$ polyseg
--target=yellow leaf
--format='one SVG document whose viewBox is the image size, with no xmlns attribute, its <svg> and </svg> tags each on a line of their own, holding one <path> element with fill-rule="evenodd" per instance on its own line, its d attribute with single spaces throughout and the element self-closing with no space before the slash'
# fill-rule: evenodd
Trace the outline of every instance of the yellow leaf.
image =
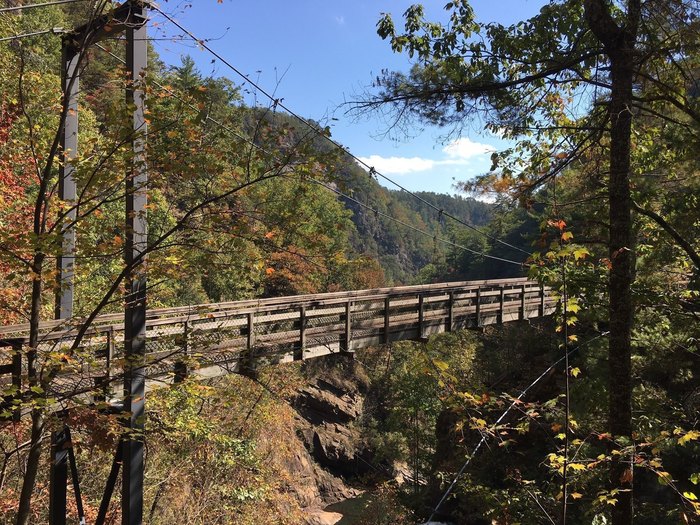
<svg viewBox="0 0 700 525">
<path fill-rule="evenodd" d="M 444 371 L 448 369 L 449 367 L 448 363 L 444 361 L 435 359 L 433 362 L 434 366 L 440 370 L 440 371 Z"/>
<path fill-rule="evenodd" d="M 670 484 L 672 480 L 672 476 L 668 472 L 662 471 L 657 471 L 658 479 L 659 484 L 664 485 L 668 485 Z"/>
<path fill-rule="evenodd" d="M 581 248 L 574 250 L 573 254 L 576 261 L 584 258 L 589 255 L 590 255 L 590 252 L 585 248 Z"/>
<path fill-rule="evenodd" d="M 678 444 L 679 444 L 683 446 L 692 440 L 696 440 L 700 439 L 700 431 L 697 431 L 693 430 L 688 432 L 680 438 L 678 440 Z"/>
<path fill-rule="evenodd" d="M 573 367 L 570 372 L 573 377 L 577 377 L 580 373 L 580 369 L 577 367 Z"/>
<path fill-rule="evenodd" d="M 582 498 L 582 494 L 577 492 L 574 492 L 570 494 L 573 500 L 574 498 L 574 500 Z"/>
<path fill-rule="evenodd" d="M 562 233 L 561 237 L 562 241 L 568 241 L 572 239 L 573 237 L 573 233 L 569 231 Z"/>
</svg>

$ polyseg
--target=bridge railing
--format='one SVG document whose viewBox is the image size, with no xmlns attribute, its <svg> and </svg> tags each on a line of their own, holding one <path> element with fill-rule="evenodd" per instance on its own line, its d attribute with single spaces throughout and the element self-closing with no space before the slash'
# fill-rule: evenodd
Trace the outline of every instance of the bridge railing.
<svg viewBox="0 0 700 525">
<path fill-rule="evenodd" d="M 552 312 L 554 302 L 548 289 L 526 279 L 500 279 L 398 287 L 273 298 L 149 310 L 146 321 L 148 376 L 165 382 L 180 377 L 193 370 L 204 376 L 244 371 L 264 362 L 280 362 L 306 359 L 338 352 L 350 352 L 370 346 L 402 340 L 421 339 L 436 333 L 544 316 Z M 52 394 L 59 399 L 99 389 L 105 398 L 109 398 L 117 388 L 123 366 L 124 326 L 122 314 L 105 314 L 96 318 L 75 352 L 66 352 L 74 343 L 81 320 L 42 322 L 38 348 L 39 366 L 60 365 L 63 371 L 54 382 Z M 0 384 L 14 384 L 21 391 L 23 382 L 28 325 L 0 326 Z"/>
</svg>

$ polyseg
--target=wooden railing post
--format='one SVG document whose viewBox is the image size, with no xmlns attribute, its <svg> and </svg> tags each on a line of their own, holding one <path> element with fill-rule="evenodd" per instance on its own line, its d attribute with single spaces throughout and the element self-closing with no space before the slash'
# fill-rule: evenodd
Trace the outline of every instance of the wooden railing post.
<svg viewBox="0 0 700 525">
<path fill-rule="evenodd" d="M 22 347 L 21 342 L 12 346 L 13 351 L 12 360 L 12 384 L 15 389 L 17 397 L 21 399 L 22 391 Z M 13 411 L 13 421 L 19 422 L 21 417 L 21 408 L 19 407 Z"/>
<path fill-rule="evenodd" d="M 497 324 L 503 324 L 504 314 L 504 294 L 505 290 L 503 286 L 500 286 L 499 303 L 499 310 L 497 316 Z"/>
<path fill-rule="evenodd" d="M 255 320 L 253 311 L 247 314 L 247 349 L 249 353 L 250 353 L 255 345 L 255 331 L 254 333 L 255 325 Z"/>
<path fill-rule="evenodd" d="M 299 348 L 295 349 L 294 354 L 294 361 L 303 360 L 304 356 L 304 351 L 306 347 L 306 308 L 302 305 L 299 310 L 299 321 L 300 325 L 299 334 Z"/>
<path fill-rule="evenodd" d="M 542 317 L 545 315 L 545 292 L 544 287 L 545 286 L 541 285 L 539 291 L 540 300 L 539 311 L 539 316 Z"/>
<path fill-rule="evenodd" d="M 424 296 L 420 293 L 418 296 L 418 335 L 420 339 L 424 338 Z"/>
<path fill-rule="evenodd" d="M 188 364 L 187 362 L 189 354 L 189 340 L 190 326 L 189 319 L 186 319 L 183 325 L 182 351 L 183 358 L 175 362 L 174 381 L 177 383 L 184 381 L 187 377 L 188 373 Z"/>
<path fill-rule="evenodd" d="M 94 395 L 95 401 L 106 401 L 112 396 L 111 383 L 112 378 L 111 369 L 115 351 L 114 332 L 114 326 L 109 326 L 105 333 L 106 340 L 105 357 L 105 362 L 104 375 L 95 378 L 95 386 L 101 390 L 100 394 L 96 393 Z"/>
<path fill-rule="evenodd" d="M 343 351 L 347 352 L 351 352 L 352 328 L 352 301 L 348 300 L 345 306 L 345 338 Z"/>
<path fill-rule="evenodd" d="M 246 349 L 243 353 L 239 369 L 242 375 L 254 376 L 254 368 L 253 364 L 254 358 L 254 351 L 256 343 L 255 326 L 255 316 L 254 312 L 249 312 L 247 315 L 247 328 Z"/>
<path fill-rule="evenodd" d="M 384 343 L 387 344 L 390 342 L 390 301 L 391 301 L 389 296 L 385 297 L 384 312 Z"/>
<path fill-rule="evenodd" d="M 526 285 L 521 285 L 520 309 L 520 320 L 522 320 L 526 319 Z"/>
<path fill-rule="evenodd" d="M 0 366 L 0 374 L 11 373 L 11 381 L 13 388 L 13 394 L 0 398 L 2 402 L 0 406 L 0 410 L 6 410 L 12 413 L 12 421 L 19 422 L 21 417 L 21 405 L 15 405 L 14 400 L 21 399 L 22 393 L 22 339 L 8 339 L 6 340 L 0 340 L 0 346 L 10 347 L 12 352 L 10 364 Z"/>
<path fill-rule="evenodd" d="M 448 313 L 446 331 L 451 333 L 454 329 L 454 292 L 450 290 L 448 298 Z"/>
<path fill-rule="evenodd" d="M 481 289 L 479 286 L 476 291 L 476 327 L 481 327 Z"/>
</svg>

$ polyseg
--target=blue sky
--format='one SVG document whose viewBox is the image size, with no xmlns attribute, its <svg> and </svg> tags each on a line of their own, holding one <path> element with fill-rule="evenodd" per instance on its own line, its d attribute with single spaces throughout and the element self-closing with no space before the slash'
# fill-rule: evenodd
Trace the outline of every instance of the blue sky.
<svg viewBox="0 0 700 525">
<path fill-rule="evenodd" d="M 212 40 L 207 43 L 235 66 L 277 97 L 298 114 L 330 125 L 333 137 L 378 170 L 410 189 L 454 194 L 454 180 L 466 180 L 489 169 L 491 152 L 505 145 L 495 137 L 479 131 L 478 124 L 468 127 L 460 137 L 445 137 L 447 130 L 433 129 L 410 129 L 408 138 L 400 133 L 386 133 L 389 123 L 379 115 L 373 114 L 360 119 L 348 115 L 346 102 L 354 101 L 365 92 L 382 69 L 407 71 L 410 66 L 408 56 L 393 54 L 388 43 L 376 36 L 376 23 L 383 12 L 391 13 L 398 24 L 404 11 L 414 2 L 401 0 L 352 1 L 348 0 L 261 0 L 255 1 L 229 0 L 196 0 L 192 2 L 165 0 L 159 5 L 199 38 Z M 472 4 L 479 20 L 511 23 L 533 15 L 544 2 L 540 0 L 473 0 Z M 181 54 L 190 54 L 204 73 L 226 76 L 238 83 L 242 80 L 224 65 L 212 61 L 213 57 L 196 46 L 180 41 L 159 40 L 154 43 L 163 60 L 170 64 L 179 64 Z M 444 18 L 443 6 L 446 0 L 424 2 L 428 19 Z M 153 37 L 162 37 L 161 31 L 172 31 L 155 19 L 158 26 L 149 30 Z M 259 96 L 261 105 L 268 102 Z"/>
</svg>

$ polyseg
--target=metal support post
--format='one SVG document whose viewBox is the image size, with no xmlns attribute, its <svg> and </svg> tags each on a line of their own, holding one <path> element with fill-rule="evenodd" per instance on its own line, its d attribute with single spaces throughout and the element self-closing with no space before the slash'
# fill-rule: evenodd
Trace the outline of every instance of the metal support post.
<svg viewBox="0 0 700 525">
<path fill-rule="evenodd" d="M 73 163 L 77 155 L 78 139 L 78 105 L 80 52 L 76 50 L 71 40 L 67 38 L 62 41 L 62 53 L 61 84 L 67 110 L 61 129 L 60 138 L 61 153 L 62 157 L 59 167 L 59 199 L 64 202 L 68 209 L 64 217 L 65 226 L 62 230 L 62 249 L 57 261 L 57 286 L 55 310 L 55 319 L 68 319 L 72 317 L 73 307 L 74 279 L 75 244 L 75 230 L 72 224 L 75 220 L 77 215 L 75 206 L 77 197 L 76 185 L 74 177 L 75 167 Z"/>
<path fill-rule="evenodd" d="M 522 284 L 520 291 L 520 320 L 522 320 L 526 319 L 526 286 Z"/>
<path fill-rule="evenodd" d="M 121 441 L 118 444 L 108 478 L 106 483 L 97 517 L 95 521 L 95 525 L 104 525 L 109 508 L 112 496 L 116 485 L 119 472 L 122 461 L 122 449 L 123 445 Z"/>
<path fill-rule="evenodd" d="M 67 496 L 68 462 L 68 457 L 69 435 L 65 426 L 62 430 L 52 432 L 51 437 L 51 460 L 50 483 L 49 521 L 50 525 L 65 525 L 67 512 Z"/>
<path fill-rule="evenodd" d="M 124 408 L 128 416 L 126 434 L 123 442 L 122 525 L 141 525 L 143 518 L 144 435 L 145 395 L 146 309 L 146 273 L 145 254 L 147 246 L 146 193 L 147 178 L 146 155 L 146 133 L 144 76 L 147 63 L 147 49 L 146 10 L 143 3 L 134 1 L 130 5 L 130 10 L 126 26 L 126 59 L 129 82 L 126 92 L 126 101 L 132 112 L 133 123 L 131 140 L 133 155 L 130 169 L 126 177 L 126 226 L 125 263 L 129 270 L 125 314 L 125 349 Z"/>
<path fill-rule="evenodd" d="M 68 457 L 71 473 L 71 477 L 79 522 L 79 525 L 86 525 L 85 514 L 84 510 L 77 466 L 74 448 L 72 443 L 72 439 L 69 427 L 65 427 L 65 431 L 67 439 L 67 449 Z"/>
<path fill-rule="evenodd" d="M 59 166 L 59 182 L 58 187 L 59 199 L 64 202 L 67 210 L 63 219 L 61 252 L 57 259 L 57 285 L 55 299 L 55 319 L 70 319 L 73 314 L 75 244 L 75 231 L 73 223 L 76 218 L 77 193 L 74 175 L 75 169 L 73 162 L 77 156 L 78 136 L 78 102 L 80 53 L 69 38 L 64 38 L 62 42 L 61 73 L 61 85 L 66 111 L 61 127 L 60 134 L 61 159 Z M 65 430 L 52 433 L 52 458 L 50 469 L 50 491 L 49 510 L 51 525 L 66 524 L 66 513 L 67 453 L 64 448 Z"/>
</svg>

